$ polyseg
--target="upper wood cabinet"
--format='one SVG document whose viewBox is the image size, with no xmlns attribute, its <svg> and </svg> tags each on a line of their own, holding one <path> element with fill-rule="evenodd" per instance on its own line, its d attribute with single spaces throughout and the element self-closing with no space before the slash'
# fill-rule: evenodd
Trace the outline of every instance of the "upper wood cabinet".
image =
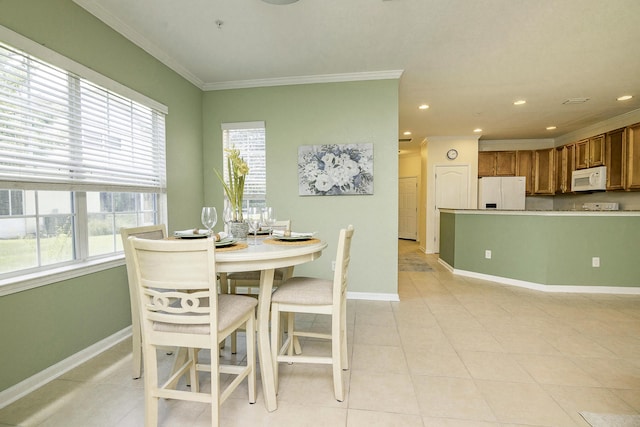
<svg viewBox="0 0 640 427">
<path fill-rule="evenodd" d="M 495 176 L 495 152 L 482 151 L 478 153 L 478 176 L 481 177 L 491 176 Z"/>
<path fill-rule="evenodd" d="M 605 135 L 604 134 L 589 138 L 589 167 L 593 167 L 600 166 L 604 165 L 605 159 Z"/>
<path fill-rule="evenodd" d="M 605 158 L 605 135 L 603 134 L 579 141 L 575 143 L 575 165 L 576 169 L 583 169 L 603 165 Z"/>
<path fill-rule="evenodd" d="M 627 167 L 625 163 L 627 143 L 626 142 L 626 129 L 623 128 L 608 132 L 605 136 L 605 164 L 607 168 L 607 181 L 606 186 L 607 190 L 621 190 L 625 188 L 626 171 Z"/>
<path fill-rule="evenodd" d="M 555 193 L 566 193 L 571 192 L 571 177 L 572 173 L 575 168 L 574 154 L 575 146 L 574 144 L 569 144 L 556 148 L 555 159 Z"/>
<path fill-rule="evenodd" d="M 529 150 L 520 151 L 520 150 L 516 152 L 516 176 L 524 176 L 526 179 L 526 194 L 528 195 L 533 194 L 534 190 L 533 179 L 533 151 Z"/>
<path fill-rule="evenodd" d="M 478 177 L 489 176 L 514 176 L 516 171 L 516 151 L 482 151 L 478 153 Z"/>
<path fill-rule="evenodd" d="M 626 168 L 626 183 L 625 190 L 635 190 L 640 189 L 640 123 L 627 127 L 627 133 Z"/>
<path fill-rule="evenodd" d="M 554 170 L 555 162 L 554 162 L 556 150 L 554 147 L 549 149 L 537 150 L 534 151 L 534 194 L 549 195 L 553 195 L 555 192 L 555 172 Z"/>
<path fill-rule="evenodd" d="M 496 154 L 496 176 L 514 176 L 516 172 L 516 151 L 497 151 Z"/>
</svg>

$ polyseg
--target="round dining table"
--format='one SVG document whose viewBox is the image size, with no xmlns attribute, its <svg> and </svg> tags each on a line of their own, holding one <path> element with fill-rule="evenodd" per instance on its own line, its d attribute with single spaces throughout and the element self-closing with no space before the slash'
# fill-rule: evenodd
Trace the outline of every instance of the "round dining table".
<svg viewBox="0 0 640 427">
<path fill-rule="evenodd" d="M 220 277 L 221 289 L 222 293 L 228 291 L 226 274 L 234 272 L 261 271 L 257 313 L 257 342 L 262 383 L 266 409 L 271 412 L 277 409 L 275 378 L 269 338 L 269 318 L 275 268 L 286 268 L 285 278 L 290 277 L 294 266 L 312 261 L 320 257 L 323 250 L 327 247 L 327 243 L 315 238 L 303 241 L 278 241 L 270 238 L 255 240 L 249 237 L 246 243 L 242 243 L 236 247 L 222 248 L 216 250 L 216 270 Z"/>
</svg>

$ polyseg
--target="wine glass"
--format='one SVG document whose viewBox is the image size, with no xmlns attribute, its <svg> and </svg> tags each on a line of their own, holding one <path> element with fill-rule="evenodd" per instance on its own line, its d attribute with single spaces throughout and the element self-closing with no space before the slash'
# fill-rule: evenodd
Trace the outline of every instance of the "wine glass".
<svg viewBox="0 0 640 427">
<path fill-rule="evenodd" d="M 224 231 L 228 233 L 230 232 L 229 227 L 229 225 L 233 218 L 233 210 L 230 204 L 226 203 L 224 208 L 223 215 L 223 220 L 225 225 L 225 229 Z"/>
<path fill-rule="evenodd" d="M 271 235 L 273 230 L 273 226 L 274 226 L 276 220 L 275 211 L 273 207 L 264 207 L 262 210 L 262 219 L 264 223 L 269 229 L 269 234 Z"/>
<path fill-rule="evenodd" d="M 211 235 L 213 227 L 217 224 L 217 212 L 215 207 L 202 207 L 201 219 L 203 226 L 207 229 L 209 237 Z"/>
<path fill-rule="evenodd" d="M 260 226 L 262 218 L 261 210 L 256 207 L 249 207 L 247 213 L 247 218 L 250 229 L 254 235 L 254 245 L 257 245 L 257 232 Z"/>
</svg>

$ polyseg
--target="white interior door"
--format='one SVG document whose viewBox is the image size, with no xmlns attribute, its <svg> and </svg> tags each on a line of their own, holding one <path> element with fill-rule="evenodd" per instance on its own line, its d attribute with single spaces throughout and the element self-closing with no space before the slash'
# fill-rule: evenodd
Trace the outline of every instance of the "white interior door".
<svg viewBox="0 0 640 427">
<path fill-rule="evenodd" d="M 440 213 L 439 208 L 461 209 L 470 208 L 469 165 L 457 165 L 453 166 L 435 166 L 435 211 L 433 215 L 434 221 L 434 247 L 439 254 L 439 242 L 440 238 L 439 231 Z"/>
<path fill-rule="evenodd" d="M 406 178 L 399 178 L 399 196 L 398 235 L 399 238 L 417 240 L 417 186 L 418 182 L 416 177 L 408 177 Z"/>
</svg>

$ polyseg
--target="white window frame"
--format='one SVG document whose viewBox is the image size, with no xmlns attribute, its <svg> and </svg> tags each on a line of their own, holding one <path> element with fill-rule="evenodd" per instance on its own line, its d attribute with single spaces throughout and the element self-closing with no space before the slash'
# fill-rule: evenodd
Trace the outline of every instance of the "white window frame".
<svg viewBox="0 0 640 427">
<path fill-rule="evenodd" d="M 264 121 L 253 121 L 251 122 L 244 122 L 222 123 L 221 128 L 223 135 L 223 175 L 226 181 L 228 176 L 227 169 L 227 154 L 226 149 L 233 148 L 240 150 L 240 155 L 247 163 L 249 167 L 249 173 L 247 181 L 245 181 L 245 188 L 243 202 L 243 210 L 250 206 L 262 207 L 266 206 L 267 189 L 266 182 L 266 127 Z M 254 150 L 247 144 L 235 144 L 233 140 L 229 137 L 229 132 L 236 132 L 241 134 L 244 132 L 255 132 L 263 136 L 262 142 L 263 148 L 260 152 Z M 264 195 L 257 192 L 252 192 L 251 187 L 264 188 Z M 225 193 L 225 204 L 227 203 Z"/>
<path fill-rule="evenodd" d="M 135 91 L 101 74 L 17 33 L 0 25 L 0 40 L 6 44 L 31 55 L 43 61 L 76 75 L 123 97 L 157 111 L 167 114 L 169 109 L 162 104 Z M 89 258 L 85 256 L 75 258 L 73 262 L 69 265 L 62 264 L 54 267 L 44 267 L 29 273 L 0 279 L 0 296 L 70 279 L 124 265 L 124 256 L 122 252 L 116 252 L 111 254 Z M 62 189 L 53 184 L 16 182 L 4 181 L 0 182 L 0 188 L 22 190 L 26 189 L 45 190 L 60 190 L 74 192 L 77 200 L 85 197 L 85 191 L 124 192 L 143 192 L 157 194 L 157 222 L 166 223 L 167 214 L 166 197 L 166 172 L 163 172 L 162 181 L 160 190 L 151 191 L 147 188 L 116 188 L 94 186 Z M 79 221 L 87 221 L 86 205 L 76 205 L 74 212 Z M 81 251 L 84 243 L 78 242 Z"/>
</svg>

